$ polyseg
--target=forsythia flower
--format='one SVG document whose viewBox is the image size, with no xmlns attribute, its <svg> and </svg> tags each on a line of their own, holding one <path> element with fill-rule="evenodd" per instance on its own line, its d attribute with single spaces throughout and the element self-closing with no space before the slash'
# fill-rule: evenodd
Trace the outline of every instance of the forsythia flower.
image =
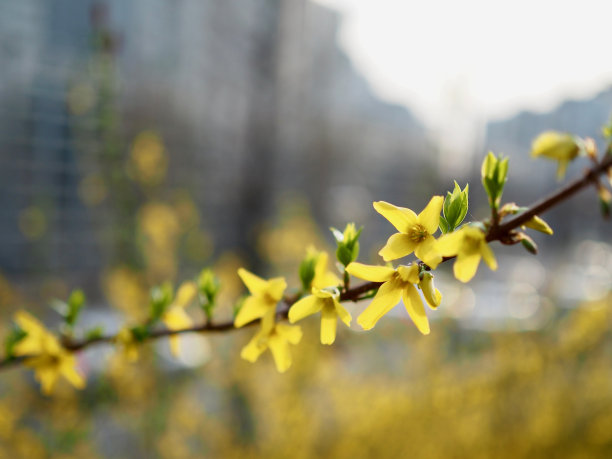
<svg viewBox="0 0 612 459">
<path fill-rule="evenodd" d="M 123 355 L 127 361 L 134 362 L 138 360 L 140 354 L 139 349 L 140 344 L 136 339 L 131 329 L 127 327 L 123 327 L 117 334 L 114 339 L 114 342 L 121 347 Z"/>
<path fill-rule="evenodd" d="M 331 345 L 335 341 L 338 318 L 350 327 L 351 317 L 350 313 L 338 302 L 339 294 L 336 288 L 334 293 L 313 287 L 312 294 L 296 302 L 291 308 L 288 315 L 290 323 L 294 323 L 310 315 L 321 312 L 321 324 L 320 339 L 322 344 L 327 344 Z"/>
<path fill-rule="evenodd" d="M 290 367 L 292 362 L 289 348 L 289 344 L 298 344 L 302 337 L 301 327 L 275 323 L 272 321 L 263 321 L 260 330 L 242 350 L 241 355 L 242 358 L 251 362 L 255 362 L 266 349 L 270 349 L 276 365 L 277 370 L 282 373 Z"/>
<path fill-rule="evenodd" d="M 55 336 L 47 330 L 41 323 L 28 313 L 24 311 L 18 311 L 15 316 L 15 321 L 18 325 L 27 335 L 14 346 L 14 355 L 19 356 L 33 355 L 25 360 L 25 364 L 34 370 L 36 379 L 40 382 L 43 394 L 50 394 L 58 378 L 62 376 L 78 389 L 85 387 L 84 377 L 75 369 L 76 361 L 74 355 L 63 347 Z"/>
<path fill-rule="evenodd" d="M 331 344 L 335 341 L 337 324 L 337 318 L 339 318 L 348 326 L 350 326 L 351 318 L 350 314 L 340 304 L 338 300 L 339 295 L 338 291 L 334 287 L 334 294 L 323 289 L 337 285 L 341 282 L 333 272 L 327 270 L 328 254 L 325 252 L 315 252 L 311 251 L 311 256 L 316 257 L 316 261 L 311 290 L 312 294 L 298 301 L 290 308 L 288 317 L 290 322 L 293 323 L 318 312 L 322 312 L 320 340 L 322 344 Z"/>
<path fill-rule="evenodd" d="M 372 329 L 379 319 L 387 313 L 402 300 L 409 315 L 421 333 L 430 334 L 429 324 L 422 301 L 415 286 L 420 283 L 419 274 L 419 267 L 416 263 L 408 266 L 399 266 L 396 270 L 390 267 L 365 265 L 360 263 L 353 262 L 346 268 L 349 273 L 356 277 L 373 282 L 383 282 L 371 303 L 358 318 L 358 323 L 366 330 Z M 428 280 L 423 291 L 427 290 L 425 297 L 429 305 L 434 308 L 440 304 L 441 294 Z"/>
<path fill-rule="evenodd" d="M 383 201 L 373 202 L 374 209 L 388 220 L 400 232 L 391 236 L 379 253 L 385 261 L 394 260 L 408 255 L 414 251 L 416 256 L 432 268 L 436 268 L 442 259 L 435 249 L 435 240 L 432 234 L 436 232 L 439 226 L 440 214 L 445 199 L 441 196 L 434 196 L 418 216 L 410 209 L 395 206 Z"/>
<path fill-rule="evenodd" d="M 532 146 L 531 156 L 536 157 L 541 156 L 550 159 L 558 161 L 557 178 L 562 179 L 565 174 L 567 165 L 580 154 L 580 148 L 576 140 L 572 135 L 555 131 L 546 131 L 541 134 L 533 141 Z"/>
<path fill-rule="evenodd" d="M 258 318 L 263 318 L 267 315 L 273 320 L 277 304 L 282 298 L 287 285 L 285 279 L 281 277 L 265 280 L 251 273 L 243 268 L 239 268 L 238 274 L 250 292 L 252 294 L 245 301 L 234 321 L 235 327 L 240 327 Z"/>
<path fill-rule="evenodd" d="M 485 233 L 476 227 L 466 226 L 455 232 L 444 235 L 437 242 L 437 249 L 442 256 L 452 256 L 456 255 L 457 258 L 454 264 L 453 269 L 455 277 L 462 282 L 467 282 L 473 278 L 476 273 L 481 258 L 483 258 L 491 270 L 497 270 L 497 263 L 493 253 L 486 241 Z"/>
<path fill-rule="evenodd" d="M 316 253 L 316 262 L 314 270 L 314 276 L 312 282 L 312 288 L 322 289 L 326 287 L 335 286 L 341 283 L 340 279 L 332 272 L 327 269 L 328 263 L 328 254 L 323 251 Z"/>
<path fill-rule="evenodd" d="M 194 282 L 189 281 L 183 283 L 177 291 L 176 296 L 173 302 L 161 316 L 161 320 L 169 330 L 177 330 L 190 327 L 193 323 L 191 319 L 184 309 L 191 303 L 197 295 L 198 289 Z M 180 350 L 180 343 L 178 334 L 169 336 L 171 353 L 176 357 Z"/>
</svg>

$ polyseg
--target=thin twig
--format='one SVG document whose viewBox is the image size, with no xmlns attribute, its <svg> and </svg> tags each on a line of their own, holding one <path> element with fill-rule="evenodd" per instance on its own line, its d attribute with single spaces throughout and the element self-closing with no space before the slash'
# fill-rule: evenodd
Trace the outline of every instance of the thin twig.
<svg viewBox="0 0 612 459">
<path fill-rule="evenodd" d="M 612 154 L 606 154 L 603 160 L 588 171 L 581 177 L 560 188 L 555 192 L 531 205 L 526 211 L 498 225 L 492 225 L 486 237 L 487 242 L 502 240 L 507 237 L 512 230 L 523 225 L 533 217 L 541 214 L 565 200 L 587 186 L 597 182 L 599 176 L 612 167 Z M 176 330 L 164 329 L 156 329 L 149 332 L 142 340 L 151 340 L 186 333 L 211 333 L 224 332 L 236 329 L 232 320 L 221 322 L 208 321 L 191 327 Z M 78 351 L 94 345 L 114 342 L 117 335 L 105 335 L 100 337 L 71 340 L 64 339 L 63 346 L 69 351 Z M 344 289 L 340 295 L 339 301 L 357 301 L 361 299 L 361 295 L 379 288 L 382 282 L 366 282 L 349 289 Z M 287 320 L 289 308 L 298 300 L 299 296 L 283 298 L 282 306 L 277 312 L 277 320 Z M 0 370 L 7 369 L 23 363 L 32 356 L 19 356 L 17 357 L 10 357 L 0 360 Z M 260 318 L 245 325 L 245 326 L 254 326 L 260 323 Z M 443 262 L 447 261 L 456 257 L 444 257 Z"/>
</svg>

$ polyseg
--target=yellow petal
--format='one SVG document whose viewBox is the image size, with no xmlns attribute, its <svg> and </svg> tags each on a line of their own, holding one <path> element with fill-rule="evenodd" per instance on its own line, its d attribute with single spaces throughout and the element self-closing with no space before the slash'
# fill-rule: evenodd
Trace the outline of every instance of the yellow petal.
<svg viewBox="0 0 612 459">
<path fill-rule="evenodd" d="M 265 315 L 269 310 L 275 306 L 268 303 L 257 297 L 249 296 L 245 301 L 237 315 L 234 322 L 235 327 L 239 328 L 248 323 Z"/>
<path fill-rule="evenodd" d="M 473 278 L 476 273 L 481 257 L 481 253 L 474 253 L 470 254 L 459 254 L 454 264 L 453 269 L 454 274 L 456 278 L 462 282 L 467 282 Z"/>
<path fill-rule="evenodd" d="M 172 330 L 176 330 L 190 327 L 193 323 L 190 317 L 183 308 L 175 306 L 171 308 L 162 316 L 162 320 L 168 329 Z"/>
<path fill-rule="evenodd" d="M 238 268 L 238 274 L 241 279 L 246 286 L 250 293 L 254 295 L 259 295 L 265 293 L 268 286 L 268 282 L 243 268 Z"/>
<path fill-rule="evenodd" d="M 370 304 L 360 315 L 357 320 L 364 330 L 368 330 L 374 327 L 378 320 L 395 306 L 397 305 L 401 298 L 402 290 L 402 285 L 400 281 L 392 280 L 383 284 L 379 289 L 376 295 Z"/>
<path fill-rule="evenodd" d="M 379 251 L 379 255 L 386 261 L 394 260 L 408 255 L 413 252 L 417 244 L 416 242 L 411 239 L 408 235 L 401 233 L 396 233 L 391 236 L 384 247 Z"/>
<path fill-rule="evenodd" d="M 276 331 L 280 335 L 290 343 L 296 345 L 300 342 L 303 334 L 300 326 L 292 326 L 284 324 L 278 324 Z"/>
<path fill-rule="evenodd" d="M 328 260 L 328 254 L 325 252 L 320 252 L 318 256 L 317 261 L 315 267 L 315 272 L 314 277 L 312 282 L 312 286 L 321 289 L 327 287 L 339 285 L 341 282 L 339 278 L 330 271 L 327 270 Z"/>
<path fill-rule="evenodd" d="M 322 308 L 321 321 L 320 339 L 322 344 L 332 345 L 335 340 L 337 325 L 337 319 L 336 310 L 333 304 L 327 304 Z"/>
<path fill-rule="evenodd" d="M 453 256 L 459 253 L 463 240 L 463 230 L 459 230 L 442 236 L 436 241 L 436 249 L 438 253 L 442 256 Z"/>
<path fill-rule="evenodd" d="M 313 295 L 320 299 L 326 299 L 333 298 L 335 294 L 330 291 L 323 289 L 319 289 L 315 287 L 313 287 L 311 291 Z"/>
<path fill-rule="evenodd" d="M 258 332 L 241 351 L 241 358 L 253 363 L 257 360 L 262 353 L 267 349 L 267 340 L 263 339 L 263 334 L 260 332 Z"/>
<path fill-rule="evenodd" d="M 395 271 L 394 269 L 386 266 L 377 266 L 367 265 L 356 262 L 352 262 L 346 267 L 346 271 L 350 274 L 358 278 L 374 282 L 385 282 L 391 279 Z"/>
<path fill-rule="evenodd" d="M 279 301 L 283 296 L 283 294 L 287 286 L 286 280 L 282 277 L 276 277 L 278 278 L 273 278 L 267 281 L 267 287 L 266 291 L 274 300 Z"/>
<path fill-rule="evenodd" d="M 188 306 L 194 299 L 197 293 L 197 285 L 193 282 L 189 281 L 183 283 L 179 288 L 176 294 L 173 304 L 177 306 L 184 307 Z"/>
<path fill-rule="evenodd" d="M 491 270 L 495 271 L 497 268 L 497 263 L 493 252 L 486 241 L 483 240 L 480 246 L 480 252 L 485 262 Z"/>
<path fill-rule="evenodd" d="M 428 233 L 432 235 L 437 231 L 439 224 L 440 216 L 444 201 L 444 197 L 440 196 L 433 196 L 423 211 L 419 214 L 417 219 L 420 224 L 424 226 Z"/>
<path fill-rule="evenodd" d="M 294 323 L 308 316 L 316 313 L 320 311 L 324 304 L 325 300 L 313 295 L 310 295 L 306 297 L 301 299 L 291 306 L 289 311 L 288 316 L 290 323 Z"/>
<path fill-rule="evenodd" d="M 415 250 L 415 256 L 421 260 L 433 269 L 437 267 L 442 260 L 442 256 L 438 253 L 436 241 L 434 237 L 429 234 L 425 239 L 418 244 Z"/>
<path fill-rule="evenodd" d="M 397 269 L 398 274 L 403 282 L 408 282 L 414 284 L 419 283 L 419 268 L 418 264 L 412 264 L 408 265 L 400 265 Z"/>
<path fill-rule="evenodd" d="M 352 318 L 349 312 L 336 300 L 335 299 L 334 304 L 338 318 L 347 326 L 351 326 L 350 325 Z"/>
<path fill-rule="evenodd" d="M 413 285 L 408 284 L 403 290 L 402 297 L 406 310 L 420 332 L 426 335 L 430 333 L 430 329 L 428 320 L 421 298 Z"/>
<path fill-rule="evenodd" d="M 284 373 L 291 365 L 291 356 L 288 341 L 281 336 L 277 334 L 273 334 L 269 339 L 268 345 L 273 356 L 277 369 L 280 373 Z"/>
<path fill-rule="evenodd" d="M 41 368 L 35 368 L 35 378 L 39 381 L 41 385 L 41 389 L 42 393 L 49 396 L 52 392 L 56 382 L 59 376 L 59 369 L 55 366 L 51 366 L 47 365 Z"/>
<path fill-rule="evenodd" d="M 406 233 L 409 227 L 413 226 L 417 219 L 417 215 L 412 210 L 402 207 L 398 207 L 384 201 L 373 202 L 374 209 L 388 220 L 399 232 Z"/>
<path fill-rule="evenodd" d="M 29 333 L 47 333 L 45 327 L 33 316 L 27 312 L 22 310 L 20 310 L 15 313 L 15 317 L 14 319 L 21 329 Z"/>
<path fill-rule="evenodd" d="M 62 360 L 61 368 L 61 372 L 65 379 L 72 384 L 75 388 L 80 389 L 85 388 L 85 380 L 83 376 L 75 369 L 76 361 L 74 357 L 70 355 L 66 357 Z"/>
</svg>

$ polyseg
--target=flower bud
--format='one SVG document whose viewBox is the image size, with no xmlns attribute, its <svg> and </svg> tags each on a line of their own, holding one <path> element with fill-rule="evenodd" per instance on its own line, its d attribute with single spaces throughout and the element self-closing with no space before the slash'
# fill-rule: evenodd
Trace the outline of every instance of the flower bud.
<svg viewBox="0 0 612 459">
<path fill-rule="evenodd" d="M 546 234 L 551 235 L 553 234 L 553 230 L 551 228 L 544 220 L 537 216 L 535 216 L 523 225 L 523 228 L 527 227 Z"/>
<path fill-rule="evenodd" d="M 440 305 L 442 297 L 441 293 L 435 287 L 433 280 L 434 277 L 432 273 L 428 271 L 423 271 L 421 274 L 421 279 L 419 285 L 427 302 L 432 309 L 436 308 Z"/>
</svg>

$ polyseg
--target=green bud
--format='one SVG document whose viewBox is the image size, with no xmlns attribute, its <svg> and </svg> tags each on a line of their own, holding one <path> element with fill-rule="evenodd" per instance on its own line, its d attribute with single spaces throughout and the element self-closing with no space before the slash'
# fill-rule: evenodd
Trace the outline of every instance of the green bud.
<svg viewBox="0 0 612 459">
<path fill-rule="evenodd" d="M 150 296 L 151 318 L 154 321 L 158 320 L 163 314 L 172 301 L 174 296 L 172 284 L 168 281 L 167 281 L 162 284 L 151 289 Z"/>
<path fill-rule="evenodd" d="M 104 330 L 102 326 L 97 326 L 95 327 L 90 329 L 86 331 L 85 336 L 86 340 L 96 340 L 102 337 L 104 332 Z"/>
<path fill-rule="evenodd" d="M 68 299 L 67 304 L 68 307 L 67 314 L 65 317 L 66 324 L 72 327 L 74 326 L 82 308 L 84 306 L 86 298 L 82 290 L 78 289 L 72 291 Z"/>
<path fill-rule="evenodd" d="M 534 255 L 537 255 L 538 251 L 538 249 L 537 245 L 534 240 L 524 233 L 519 233 L 518 235 L 520 239 L 520 241 L 524 248 L 529 252 Z"/>
<path fill-rule="evenodd" d="M 305 292 L 310 292 L 313 279 L 315 275 L 315 269 L 318 257 L 318 252 L 311 248 L 308 252 L 306 256 L 302 261 L 299 268 L 299 275 L 302 285 L 302 290 Z"/>
<path fill-rule="evenodd" d="M 358 240 L 363 229 L 362 227 L 357 230 L 354 223 L 348 223 L 342 233 L 336 228 L 330 228 L 337 244 L 336 256 L 339 262 L 344 266 L 346 266 L 358 258 L 360 247 Z"/>
<path fill-rule="evenodd" d="M 211 269 L 206 268 L 203 269 L 198 277 L 198 289 L 201 295 L 203 295 L 209 304 L 214 304 L 218 293 L 220 288 L 220 282 Z"/>
<path fill-rule="evenodd" d="M 469 183 L 462 191 L 456 181 L 454 183 L 454 189 L 452 193 L 448 192 L 445 198 L 443 208 L 443 216 L 440 220 L 440 228 L 443 233 L 452 232 L 463 222 L 468 210 L 468 199 Z"/>
<path fill-rule="evenodd" d="M 489 152 L 482 165 L 481 170 L 482 182 L 489 199 L 490 207 L 497 209 L 499 206 L 504 187 L 507 180 L 508 164 L 508 158 L 497 157 L 491 152 Z"/>
<path fill-rule="evenodd" d="M 524 229 L 526 227 L 541 232 L 545 234 L 552 235 L 553 231 L 551 228 L 544 220 L 537 216 L 534 216 L 533 218 L 526 222 L 523 226 Z"/>
</svg>

